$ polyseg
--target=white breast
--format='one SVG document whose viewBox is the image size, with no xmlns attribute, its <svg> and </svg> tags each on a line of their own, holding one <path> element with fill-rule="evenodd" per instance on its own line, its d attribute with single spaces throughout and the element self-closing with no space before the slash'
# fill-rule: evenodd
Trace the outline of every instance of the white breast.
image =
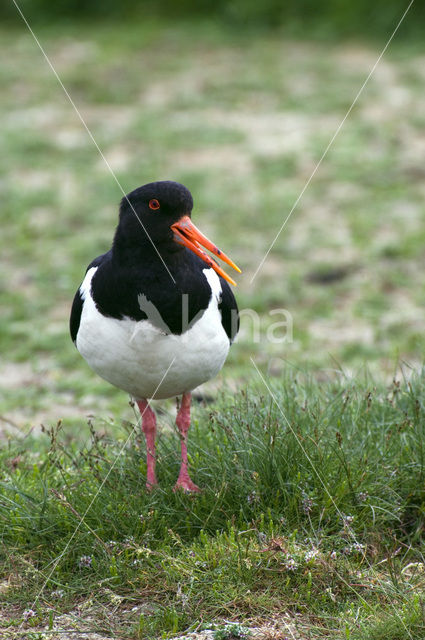
<svg viewBox="0 0 425 640">
<path fill-rule="evenodd" d="M 149 398 L 165 398 L 181 394 L 191 390 L 215 376 L 224 364 L 230 344 L 221 322 L 221 315 L 218 307 L 221 291 L 220 281 L 216 273 L 211 269 L 203 269 L 212 290 L 212 296 L 208 307 L 200 318 L 186 331 L 181 335 L 167 334 L 148 320 L 137 321 L 127 318 L 120 320 L 103 316 L 97 309 L 91 295 L 91 281 L 98 267 L 92 267 L 87 273 L 80 290 L 84 302 L 76 344 L 78 350 L 94 371 L 111 383 L 129 393 L 136 399 Z M 162 382 L 161 381 L 168 368 L 168 372 Z"/>
</svg>

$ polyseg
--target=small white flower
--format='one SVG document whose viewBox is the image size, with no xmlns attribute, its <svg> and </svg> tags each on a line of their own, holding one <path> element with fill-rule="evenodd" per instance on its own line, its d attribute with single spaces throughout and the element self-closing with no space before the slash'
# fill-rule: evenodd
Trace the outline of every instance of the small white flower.
<svg viewBox="0 0 425 640">
<path fill-rule="evenodd" d="M 259 499 L 257 494 L 255 490 L 254 490 L 247 496 L 247 500 L 248 504 L 252 504 L 258 501 Z"/>
<path fill-rule="evenodd" d="M 85 555 L 80 558 L 78 564 L 79 568 L 90 568 L 92 564 L 92 557 L 90 556 Z"/>
<path fill-rule="evenodd" d="M 358 495 L 358 499 L 361 503 L 362 502 L 366 501 L 369 496 L 368 492 L 366 491 L 362 492 L 361 491 Z"/>
<path fill-rule="evenodd" d="M 304 558 L 306 562 L 307 562 L 316 558 L 318 554 L 318 550 L 316 549 L 311 549 L 310 551 L 306 552 Z"/>
<path fill-rule="evenodd" d="M 109 540 L 106 544 L 106 546 L 110 549 L 114 548 L 117 544 L 117 542 L 113 540 Z"/>
<path fill-rule="evenodd" d="M 342 514 L 341 516 L 343 523 L 344 526 L 350 526 L 353 522 L 354 518 L 352 515 L 348 515 Z"/>
<path fill-rule="evenodd" d="M 27 621 L 32 618 L 36 617 L 36 615 L 37 615 L 35 611 L 31 609 L 25 609 L 22 615 L 24 621 Z"/>
<path fill-rule="evenodd" d="M 355 542 L 345 547 L 344 546 L 343 553 L 347 555 L 354 553 L 364 553 L 366 546 L 363 544 Z"/>
<path fill-rule="evenodd" d="M 60 589 L 54 590 L 51 594 L 53 598 L 59 599 L 64 597 L 64 590 Z"/>
<path fill-rule="evenodd" d="M 334 560 L 337 558 L 337 553 L 335 550 L 331 552 L 330 557 L 333 561 Z"/>
<path fill-rule="evenodd" d="M 293 558 L 289 558 L 286 562 L 285 564 L 285 568 L 289 571 L 296 571 L 298 568 L 298 564 Z"/>
</svg>

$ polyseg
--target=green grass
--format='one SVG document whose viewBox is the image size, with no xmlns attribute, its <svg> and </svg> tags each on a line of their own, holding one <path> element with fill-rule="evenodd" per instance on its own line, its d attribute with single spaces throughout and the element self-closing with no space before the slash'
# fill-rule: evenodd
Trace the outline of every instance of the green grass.
<svg viewBox="0 0 425 640">
<path fill-rule="evenodd" d="M 164 637 L 222 619 L 260 621 L 289 611 L 294 625 L 297 614 L 301 631 L 319 634 L 305 637 L 364 638 L 394 626 L 393 638 L 425 638 L 422 604 L 424 573 L 423 543 L 425 458 L 424 453 L 425 401 L 424 384 L 420 375 L 409 383 L 378 390 L 372 381 L 317 384 L 300 376 L 283 379 L 271 385 L 275 401 L 258 387 L 222 399 L 212 407 L 198 408 L 190 435 L 191 467 L 195 481 L 204 488 L 200 496 L 171 492 L 178 472 L 178 437 L 169 430 L 159 439 L 158 466 L 160 487 L 149 494 L 144 490 L 144 447 L 135 446 L 141 434 L 128 424 L 129 440 L 116 440 L 91 428 L 91 439 L 83 448 L 68 445 L 60 429 L 53 429 L 32 446 L 30 437 L 14 443 L 3 454 L 0 521 L 4 569 L 11 580 L 4 599 L 17 611 L 5 624 L 11 632 L 20 624 L 23 609 L 34 608 L 39 624 L 72 608 L 81 600 L 88 602 L 86 615 L 96 617 L 101 632 L 132 638 Z M 112 603 L 118 604 L 127 615 L 112 616 Z"/>
<path fill-rule="evenodd" d="M 199 498 L 171 493 L 178 471 L 178 437 L 173 433 L 171 402 L 161 405 L 164 430 L 159 442 L 159 490 L 148 496 L 144 490 L 144 445 L 136 446 L 133 435 L 117 459 L 136 418 L 124 395 L 97 378 L 79 357 L 66 333 L 71 300 L 91 259 L 109 248 L 121 193 L 28 33 L 16 27 L 1 32 L 0 111 L 2 126 L 0 237 L 0 425 L 3 434 L 1 504 L 2 575 L 0 621 L 7 638 L 53 625 L 69 630 L 75 622 L 113 637 L 158 638 L 206 625 L 224 634 L 226 621 L 263 626 L 263 638 L 291 637 L 283 613 L 304 638 L 425 639 L 423 615 L 423 464 L 424 388 L 418 373 L 424 355 L 424 223 L 422 151 L 424 117 L 422 43 L 394 40 L 252 284 L 252 276 L 378 56 L 378 44 L 299 42 L 277 33 L 233 32 L 208 22 L 168 24 L 144 23 L 37 26 L 37 34 L 126 192 L 149 180 L 172 178 L 185 182 L 195 197 L 194 221 L 243 268 L 236 291 L 240 307 L 259 314 L 258 341 L 250 314 L 243 314 L 240 339 L 233 347 L 221 377 L 201 391 L 213 404 L 196 407 L 190 447 L 194 479 L 205 488 Z M 293 317 L 292 340 L 273 345 L 267 337 L 278 309 L 286 309 Z M 291 427 L 270 398 L 250 361 L 251 356 L 264 372 Z M 46 581 L 33 617 L 21 625 L 22 616 Z M 92 559 L 89 567 L 78 566 L 84 555 Z M 77 525 L 101 487 L 82 525 Z"/>
</svg>

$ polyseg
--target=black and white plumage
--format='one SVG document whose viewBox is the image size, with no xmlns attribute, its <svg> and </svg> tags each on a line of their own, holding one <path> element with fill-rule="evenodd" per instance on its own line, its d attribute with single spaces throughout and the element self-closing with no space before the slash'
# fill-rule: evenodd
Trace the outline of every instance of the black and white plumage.
<svg viewBox="0 0 425 640">
<path fill-rule="evenodd" d="M 183 402 L 177 421 L 182 437 L 182 469 L 176 486 L 189 490 L 198 490 L 188 476 L 185 442 L 189 425 L 190 393 L 194 388 L 213 377 L 220 371 L 239 326 L 237 304 L 226 279 L 233 282 L 201 248 L 201 244 L 232 266 L 237 267 L 195 227 L 190 219 L 193 203 L 191 193 L 182 185 L 168 180 L 145 185 L 131 192 L 121 202 L 119 220 L 111 250 L 97 258 L 89 265 L 84 279 L 74 298 L 70 321 L 71 336 L 78 350 L 93 370 L 106 380 L 134 397 L 142 411 L 142 425 L 148 440 L 148 487 L 156 483 L 154 470 L 155 458 L 151 440 L 153 413 L 146 401 L 151 398 L 159 399 L 183 395 Z"/>
</svg>

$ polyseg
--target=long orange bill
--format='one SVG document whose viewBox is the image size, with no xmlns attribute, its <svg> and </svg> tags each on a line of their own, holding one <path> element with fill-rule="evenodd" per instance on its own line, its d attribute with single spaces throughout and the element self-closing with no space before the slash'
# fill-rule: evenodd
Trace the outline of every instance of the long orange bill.
<svg viewBox="0 0 425 640">
<path fill-rule="evenodd" d="M 171 226 L 176 241 L 184 245 L 201 258 L 208 266 L 213 268 L 216 272 L 230 283 L 236 286 L 236 282 L 229 276 L 225 272 L 214 259 L 209 256 L 201 247 L 200 244 L 240 273 L 242 272 L 233 261 L 210 241 L 193 223 L 188 215 L 184 215 L 183 217 Z"/>
</svg>

